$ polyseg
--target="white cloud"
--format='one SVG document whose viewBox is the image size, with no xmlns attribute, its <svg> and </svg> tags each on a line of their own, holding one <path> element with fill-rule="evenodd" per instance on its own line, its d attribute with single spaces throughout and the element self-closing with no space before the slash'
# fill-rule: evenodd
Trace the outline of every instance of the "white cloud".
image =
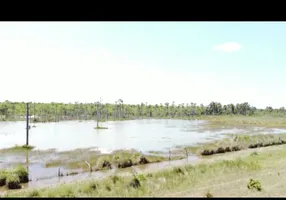
<svg viewBox="0 0 286 200">
<path fill-rule="evenodd" d="M 235 42 L 228 42 L 226 43 L 222 43 L 224 44 L 217 45 L 213 47 L 213 50 L 218 51 L 229 52 L 233 52 L 238 51 L 242 48 L 241 45 Z"/>
</svg>

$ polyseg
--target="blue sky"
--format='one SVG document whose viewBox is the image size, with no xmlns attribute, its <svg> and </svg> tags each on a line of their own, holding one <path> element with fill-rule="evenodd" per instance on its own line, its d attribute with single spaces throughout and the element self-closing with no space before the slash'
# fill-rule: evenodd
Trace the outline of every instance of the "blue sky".
<svg viewBox="0 0 286 200">
<path fill-rule="evenodd" d="M 27 101 L 95 102 L 101 97 L 106 102 L 113 102 L 120 98 L 127 103 L 135 103 L 148 102 L 152 104 L 169 102 L 207 104 L 212 101 L 218 101 L 224 104 L 231 103 L 249 102 L 252 106 L 263 107 L 269 106 L 278 107 L 286 106 L 286 97 L 283 93 L 286 82 L 285 54 L 286 50 L 286 27 L 284 22 L 277 22 L 191 22 L 1 22 L 0 27 L 0 49 L 1 93 L 0 100 Z"/>
</svg>

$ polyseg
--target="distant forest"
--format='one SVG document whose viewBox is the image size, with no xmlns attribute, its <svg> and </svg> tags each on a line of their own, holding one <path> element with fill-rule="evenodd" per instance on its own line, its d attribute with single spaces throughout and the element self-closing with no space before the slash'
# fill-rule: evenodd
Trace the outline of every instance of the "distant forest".
<svg viewBox="0 0 286 200">
<path fill-rule="evenodd" d="M 285 116 L 286 112 L 285 108 L 274 109 L 271 107 L 267 107 L 264 109 L 257 109 L 256 107 L 250 106 L 247 102 L 234 105 L 234 104 L 223 105 L 217 102 L 212 102 L 208 105 L 198 105 L 194 103 L 175 105 L 175 102 L 167 103 L 169 102 L 152 105 L 148 105 L 148 102 L 135 105 L 124 104 L 123 100 L 119 99 L 113 104 L 99 102 L 83 104 L 85 103 L 70 103 L 66 104 L 62 103 L 29 103 L 29 112 L 35 122 L 39 121 L 44 122 L 48 121 L 75 120 L 87 120 L 99 118 L 103 121 L 108 120 L 141 119 L 139 118 L 189 118 L 204 115 L 242 115 L 246 116 L 255 115 L 268 115 Z M 26 102 L 14 102 L 6 101 L 0 103 L 0 112 L 1 120 L 24 120 L 26 113 Z"/>
</svg>

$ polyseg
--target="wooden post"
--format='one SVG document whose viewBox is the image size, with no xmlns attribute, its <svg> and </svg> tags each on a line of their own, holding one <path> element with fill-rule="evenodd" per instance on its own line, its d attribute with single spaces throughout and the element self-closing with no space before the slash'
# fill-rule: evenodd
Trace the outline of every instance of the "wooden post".
<svg viewBox="0 0 286 200">
<path fill-rule="evenodd" d="M 28 147 L 29 143 L 29 103 L 27 103 L 26 106 L 26 144 Z"/>
</svg>

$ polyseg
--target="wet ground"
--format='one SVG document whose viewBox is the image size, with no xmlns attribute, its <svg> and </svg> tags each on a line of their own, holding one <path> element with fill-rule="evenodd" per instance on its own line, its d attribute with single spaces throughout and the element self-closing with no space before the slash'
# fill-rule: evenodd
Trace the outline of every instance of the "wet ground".
<svg viewBox="0 0 286 200">
<path fill-rule="evenodd" d="M 38 187 L 79 180 L 83 180 L 89 178 L 101 178 L 116 173 L 130 173 L 134 169 L 140 171 L 158 169 L 179 164 L 186 162 L 193 162 L 198 159 L 196 156 L 191 156 L 187 159 L 133 166 L 132 168 L 121 169 L 115 169 L 90 173 L 83 172 L 83 169 L 66 169 L 60 166 L 60 172 L 66 175 L 61 177 L 58 177 L 59 166 L 53 167 L 46 167 L 46 164 L 54 160 L 60 160 L 62 164 L 70 161 L 74 161 L 80 158 L 89 156 L 92 154 L 103 154 L 110 153 L 114 150 L 123 149 L 135 149 L 142 152 L 146 155 L 150 151 L 160 151 L 155 155 L 168 156 L 168 151 L 172 148 L 185 145 L 189 146 L 225 137 L 230 134 L 265 134 L 270 133 L 277 134 L 286 132 L 284 129 L 275 129 L 245 126 L 235 126 L 211 125 L 204 121 L 172 120 L 134 120 L 130 121 L 126 121 L 102 123 L 101 126 L 107 126 L 108 130 L 95 130 L 96 123 L 93 121 L 73 121 L 54 123 L 37 123 L 35 128 L 31 128 L 30 135 L 30 144 L 36 146 L 36 150 L 28 152 L 14 151 L 0 152 L 0 169 L 7 168 L 11 168 L 21 163 L 28 168 L 31 181 L 23 187 Z M 25 122 L 0 122 L 0 149 L 12 147 L 15 145 L 23 145 L 25 142 Z M 68 150 L 73 150 L 78 149 L 76 152 L 69 153 Z M 71 173 L 78 173 L 79 174 L 66 176 Z M 171 152 L 171 156 L 174 156 Z"/>
</svg>

